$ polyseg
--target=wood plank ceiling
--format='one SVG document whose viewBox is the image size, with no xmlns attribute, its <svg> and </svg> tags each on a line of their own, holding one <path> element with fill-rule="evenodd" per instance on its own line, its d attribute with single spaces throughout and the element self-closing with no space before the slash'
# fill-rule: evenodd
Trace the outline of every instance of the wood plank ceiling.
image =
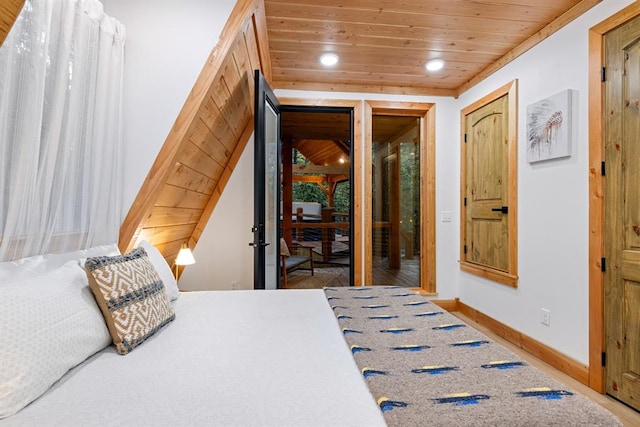
<svg viewBox="0 0 640 427">
<path fill-rule="evenodd" d="M 275 88 L 457 96 L 601 1 L 596 0 L 315 0 L 265 0 L 269 47 Z M 340 62 L 332 67 L 323 67 L 318 58 L 326 52 L 338 54 Z M 430 73 L 425 70 L 425 63 L 432 59 L 440 59 L 446 62 L 442 70 Z"/>
</svg>

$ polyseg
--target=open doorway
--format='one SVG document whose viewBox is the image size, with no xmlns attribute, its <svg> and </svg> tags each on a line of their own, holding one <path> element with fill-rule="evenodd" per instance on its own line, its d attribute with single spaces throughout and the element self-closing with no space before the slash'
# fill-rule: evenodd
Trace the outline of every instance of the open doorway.
<svg viewBox="0 0 640 427">
<path fill-rule="evenodd" d="M 366 101 L 365 111 L 364 166 L 364 258 L 365 262 L 364 283 L 368 285 L 396 285 L 405 286 L 433 296 L 436 292 L 435 209 L 435 105 L 428 103 L 410 103 L 379 101 Z"/>
<path fill-rule="evenodd" d="M 309 288 L 327 286 L 353 286 L 353 195 L 352 174 L 353 109 L 332 107 L 282 106 L 281 122 L 282 160 L 281 195 L 281 234 L 284 240 L 282 286 L 289 288 Z"/>
<path fill-rule="evenodd" d="M 400 116 L 374 115 L 372 119 L 372 223 L 373 285 L 395 285 L 420 288 L 421 217 L 420 212 L 420 118 Z"/>
</svg>

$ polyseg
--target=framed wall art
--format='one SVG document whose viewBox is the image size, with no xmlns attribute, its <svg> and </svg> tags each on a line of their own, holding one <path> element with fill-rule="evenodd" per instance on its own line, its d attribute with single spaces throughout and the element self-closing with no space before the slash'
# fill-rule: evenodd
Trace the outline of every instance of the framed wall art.
<svg viewBox="0 0 640 427">
<path fill-rule="evenodd" d="M 572 139 L 572 102 L 575 90 L 568 89 L 527 106 L 526 116 L 527 146 L 527 159 L 529 163 L 570 156 Z"/>
</svg>

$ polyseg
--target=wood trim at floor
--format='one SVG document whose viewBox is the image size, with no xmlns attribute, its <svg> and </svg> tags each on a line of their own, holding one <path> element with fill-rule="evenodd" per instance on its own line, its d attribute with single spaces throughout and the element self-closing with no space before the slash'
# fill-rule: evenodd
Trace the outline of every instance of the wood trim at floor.
<svg viewBox="0 0 640 427">
<path fill-rule="evenodd" d="M 439 306 L 445 310 L 449 312 L 459 311 L 458 310 L 459 299 L 458 298 L 451 300 L 431 300 L 429 301 Z"/>
<path fill-rule="evenodd" d="M 461 302 L 458 298 L 451 300 L 430 300 L 435 304 L 450 312 L 458 312 L 516 346 L 542 361 L 550 365 L 584 385 L 589 386 L 589 367 L 526 335 Z"/>
<path fill-rule="evenodd" d="M 457 311 L 477 323 L 487 328 L 497 335 L 546 363 L 550 365 L 584 385 L 589 386 L 589 367 L 518 331 L 488 316 L 458 300 L 456 300 Z"/>
</svg>

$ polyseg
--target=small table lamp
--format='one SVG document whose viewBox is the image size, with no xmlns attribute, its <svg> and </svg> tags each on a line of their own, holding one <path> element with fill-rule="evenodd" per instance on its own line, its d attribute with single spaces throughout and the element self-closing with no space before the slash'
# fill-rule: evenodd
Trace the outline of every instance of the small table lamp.
<svg viewBox="0 0 640 427">
<path fill-rule="evenodd" d="M 195 264 L 195 260 L 191 251 L 189 248 L 187 243 L 183 243 L 174 263 L 175 265 L 175 274 L 176 282 L 178 279 L 178 267 L 188 265 Z"/>
</svg>

